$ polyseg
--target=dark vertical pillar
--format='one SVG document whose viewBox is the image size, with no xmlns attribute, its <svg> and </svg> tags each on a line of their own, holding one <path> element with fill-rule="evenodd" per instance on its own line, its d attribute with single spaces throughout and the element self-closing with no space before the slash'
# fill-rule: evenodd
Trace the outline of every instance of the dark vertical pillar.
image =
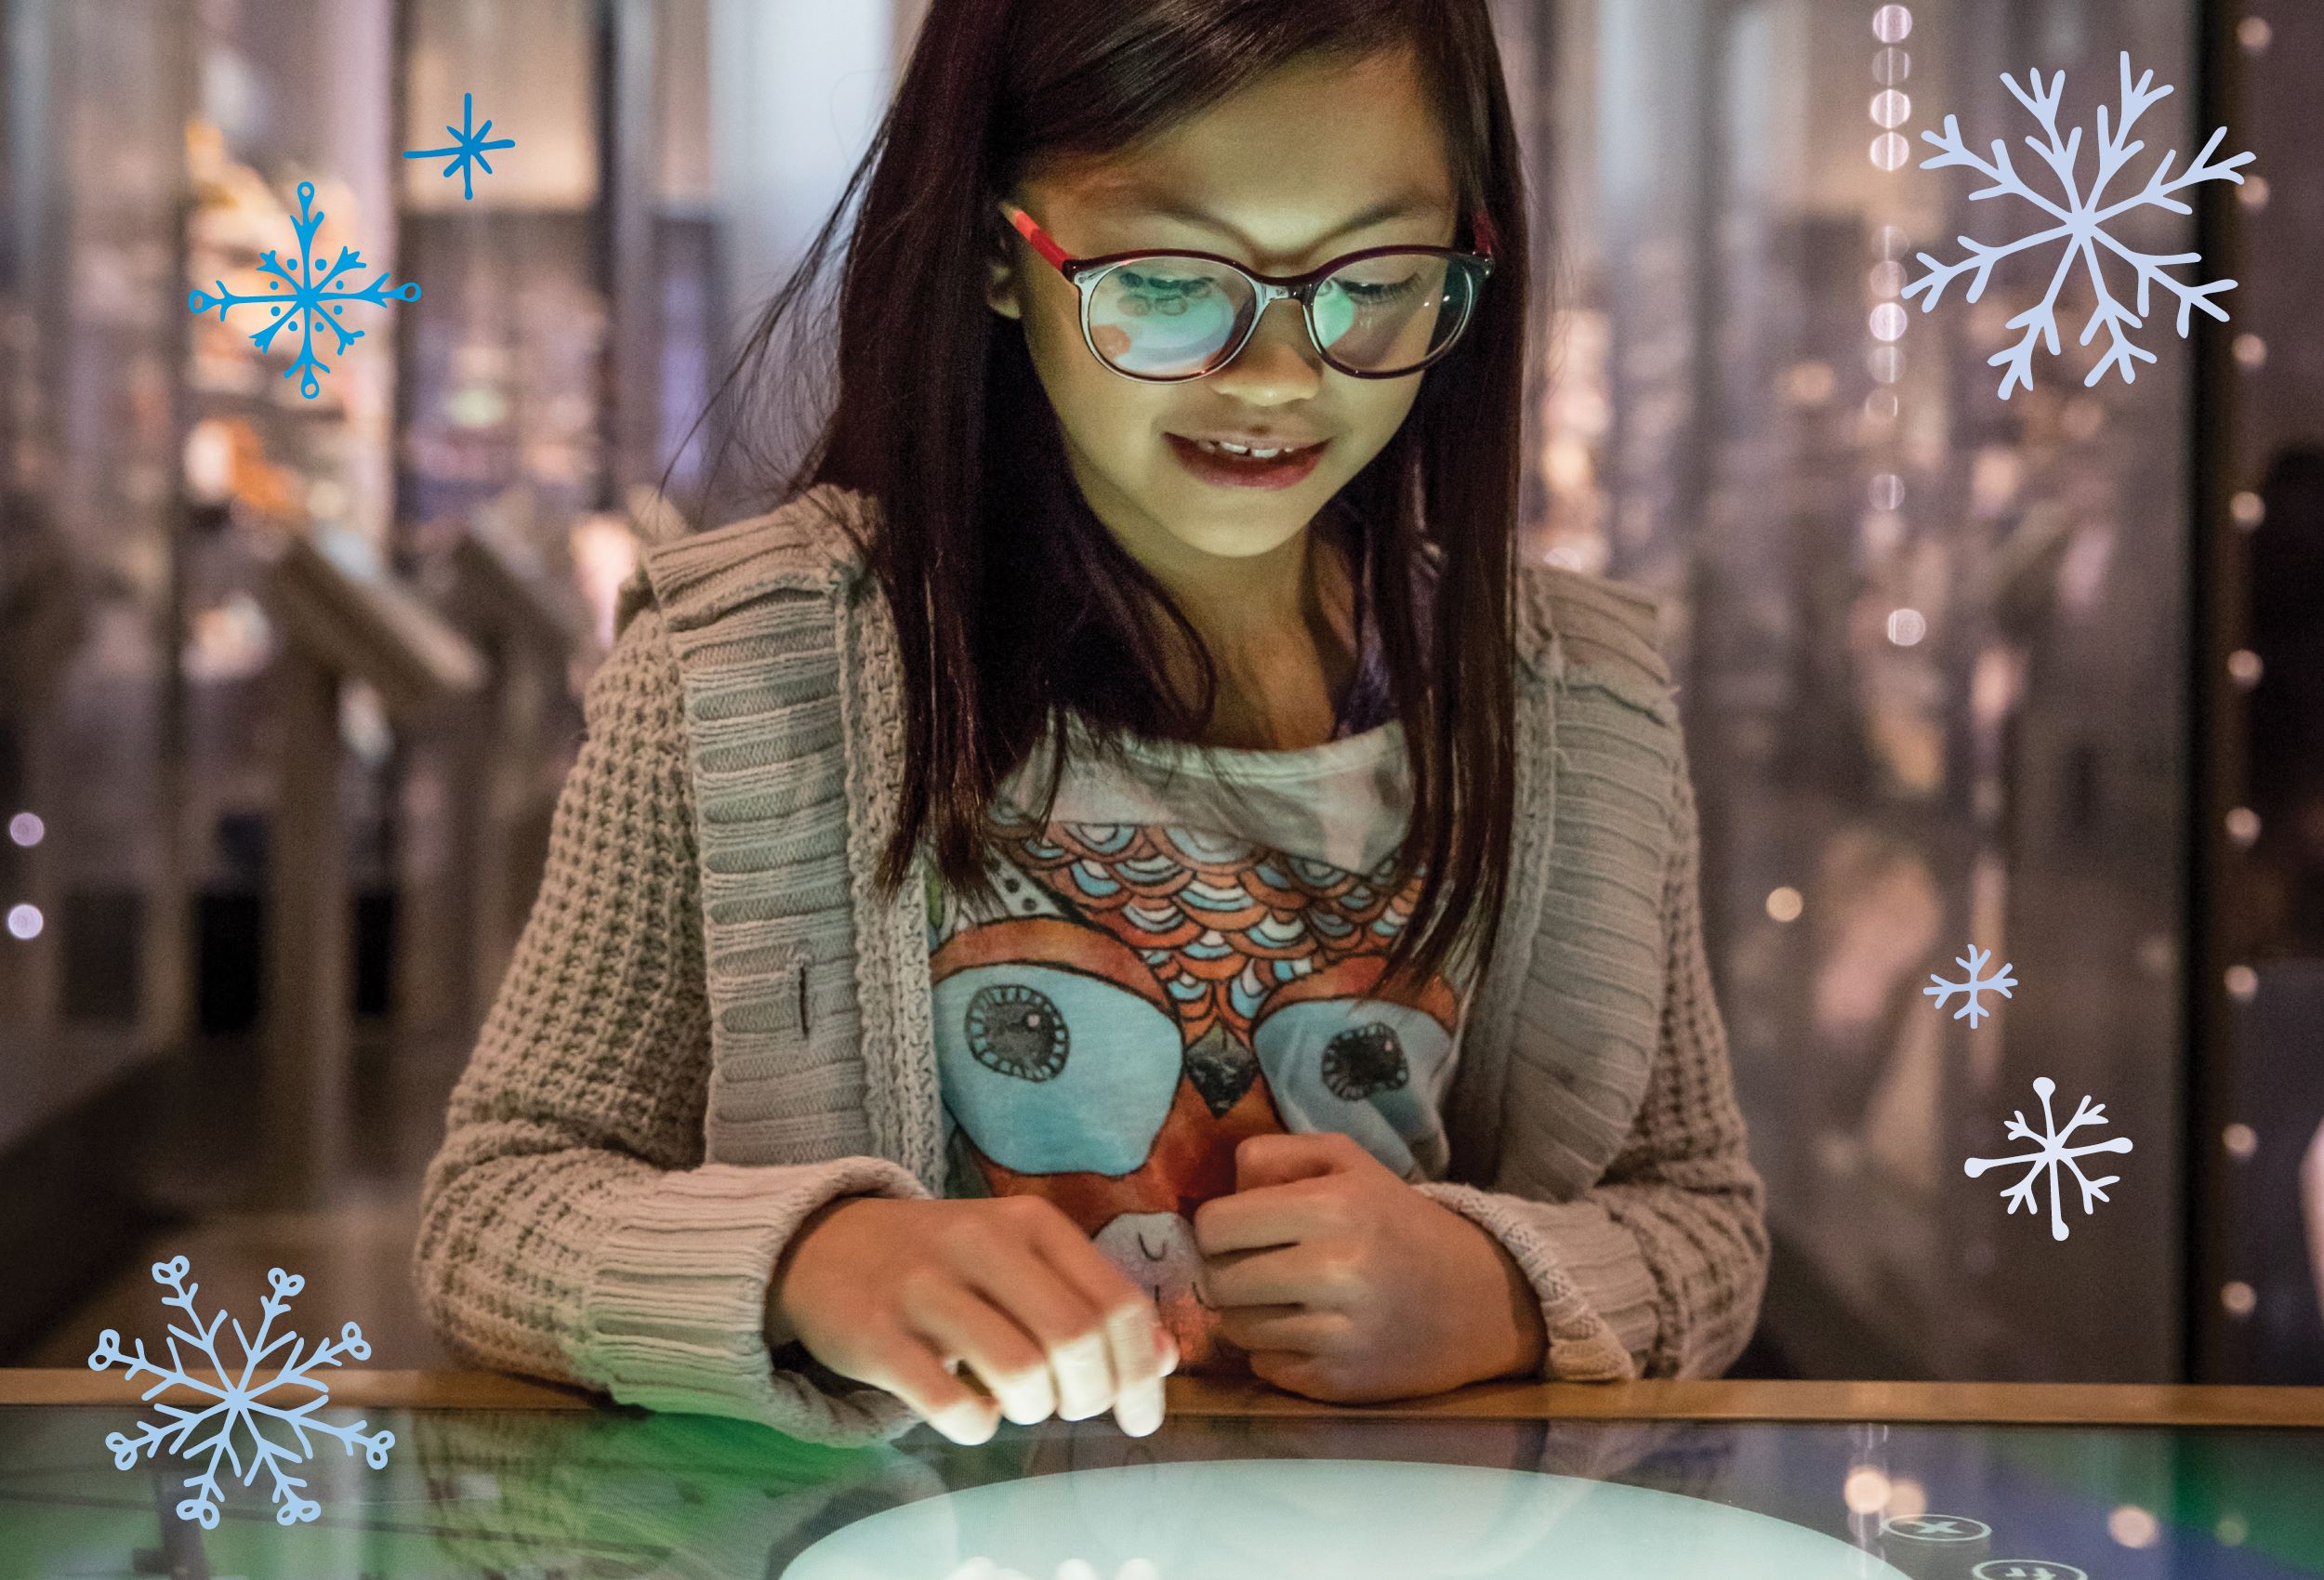
<svg viewBox="0 0 2324 1580">
<path fill-rule="evenodd" d="M 655 95 L 655 35 L 653 0 L 603 0 L 600 19 L 601 280 L 610 310 L 605 359 L 608 452 L 600 507 L 623 511 L 632 486 L 656 481 L 654 460 L 658 425 L 654 242 L 655 195 L 658 184 L 659 119 Z"/>
<path fill-rule="evenodd" d="M 351 932 L 348 849 L 340 804 L 339 677 L 292 642 L 275 661 L 273 713 L 279 731 L 279 787 L 268 862 L 262 1155 L 269 1159 L 268 1201 L 284 1207 L 314 1206 L 321 1192 L 338 1178 L 342 1140 L 350 1117 L 346 1110 L 347 1073 L 351 1057 Z"/>
<path fill-rule="evenodd" d="M 186 494 L 182 465 L 171 466 L 171 501 L 162 539 L 165 589 L 155 616 L 161 658 L 156 736 L 155 806 L 165 823 L 156 849 L 156 868 L 149 876 L 141 1034 L 152 1048 L 176 1047 L 191 1036 L 195 1021 L 194 966 L 197 930 L 192 890 L 192 842 L 203 833 L 188 826 L 189 687 L 183 665 L 190 621 L 187 557 L 195 504 Z M 192 7 L 161 7 L 155 19 L 169 33 L 159 58 L 172 73 L 163 87 L 181 107 L 176 120 L 184 123 L 199 101 L 198 25 Z M 171 456 L 182 456 L 194 414 L 185 377 L 193 319 L 186 310 L 165 313 L 164 352 L 175 375 L 169 379 Z M 190 227 L 195 201 L 182 157 L 175 162 L 169 236 L 176 283 L 187 280 Z"/>
<path fill-rule="evenodd" d="M 2227 1275 L 2226 1187 L 2219 1136 L 2228 1117 L 2235 1007 L 2225 985 L 2227 969 L 2248 957 L 2248 927 L 2226 889 L 2231 851 L 2225 828 L 2225 812 L 2236 803 L 2243 744 L 2226 658 L 2241 643 L 2234 623 L 2247 603 L 2230 505 L 2234 478 L 2238 375 L 2231 349 L 2236 328 L 2197 313 L 2191 415 L 2189 613 L 2187 836 L 2185 864 L 2187 950 L 2184 980 L 2184 1217 L 2185 1234 L 2182 1377 L 2195 1383 L 2226 1381 L 2228 1331 L 2218 1294 Z M 2238 8 L 2224 0 L 2198 0 L 2196 132 L 2225 125 L 2234 137 L 2242 99 L 2235 32 Z M 2206 279 L 2242 278 L 2233 183 L 2202 182 L 2189 194 L 2197 205 L 2197 242 Z"/>
</svg>

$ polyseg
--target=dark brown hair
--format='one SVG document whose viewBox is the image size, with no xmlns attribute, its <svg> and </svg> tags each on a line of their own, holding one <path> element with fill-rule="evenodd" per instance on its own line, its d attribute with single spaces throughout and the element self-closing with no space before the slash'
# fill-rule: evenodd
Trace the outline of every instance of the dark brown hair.
<svg viewBox="0 0 2324 1580">
<path fill-rule="evenodd" d="M 817 373 L 837 388 L 806 454 L 745 505 L 763 509 L 826 481 L 860 492 L 877 505 L 865 554 L 894 618 L 904 672 L 905 761 L 899 821 L 878 874 L 888 894 L 910 878 L 923 840 L 945 885 L 989 899 L 984 822 L 997 788 L 1047 734 L 1076 717 L 1091 750 L 1116 750 L 1124 733 L 1195 741 L 1216 704 L 1217 670 L 1189 620 L 1096 519 L 1069 475 L 1061 431 L 1016 324 L 986 305 L 987 262 L 1010 242 L 994 204 L 1044 162 L 1108 154 L 1141 142 L 1295 60 L 1358 60 L 1409 47 L 1443 121 L 1464 215 L 1482 206 L 1496 229 L 1496 267 L 1462 344 L 1431 370 L 1399 434 L 1318 517 L 1315 529 L 1338 533 L 1372 587 L 1371 607 L 1411 768 L 1412 812 L 1391 891 L 1424 874 L 1414 914 L 1386 964 L 1404 981 L 1425 981 L 1459 947 L 1481 970 L 1496 942 L 1511 845 L 1513 698 L 1511 626 L 1530 248 L 1519 154 L 1486 0 L 933 0 L 892 104 L 829 218 L 759 321 L 717 397 L 719 458 L 764 431 L 760 419 L 722 412 L 728 399 L 796 401 Z M 844 224 L 849 231 L 835 320 L 803 309 Z M 1419 618 L 1413 569 L 1425 539 L 1441 551 L 1431 619 Z M 1188 652 L 1203 678 L 1197 704 L 1172 695 L 1163 658 Z M 786 324 L 793 349 L 778 357 L 772 343 Z"/>
</svg>

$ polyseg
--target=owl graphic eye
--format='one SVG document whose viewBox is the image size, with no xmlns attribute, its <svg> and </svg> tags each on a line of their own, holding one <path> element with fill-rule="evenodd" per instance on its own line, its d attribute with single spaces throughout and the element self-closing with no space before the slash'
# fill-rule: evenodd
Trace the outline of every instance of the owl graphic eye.
<svg viewBox="0 0 2324 1580">
<path fill-rule="evenodd" d="M 1410 1073 L 1401 1043 L 1393 1027 L 1375 1020 L 1332 1035 L 1324 1051 L 1319 1073 L 1327 1088 L 1344 1101 L 1360 1102 L 1386 1090 L 1400 1088 L 1407 1084 Z"/>
<path fill-rule="evenodd" d="M 935 1049 L 944 1103 L 963 1132 L 988 1159 L 1020 1173 L 1093 1172 L 1119 1177 L 1140 1166 L 1168 1118 L 1183 1073 L 1184 1036 L 1166 1000 L 1087 973 L 1023 959 L 969 967 L 942 977 L 934 992 Z"/>
<path fill-rule="evenodd" d="M 1037 990 L 1013 982 L 984 985 L 973 994 L 964 1014 L 964 1032 L 969 1051 L 979 1063 L 1001 1074 L 1035 1082 L 1047 1082 L 1063 1071 L 1070 1047 L 1066 1020 L 1053 1001 Z"/>
<path fill-rule="evenodd" d="M 1453 1039 L 1449 1029 L 1433 1015 L 1406 1005 L 1357 995 L 1296 1000 L 1270 1010 L 1254 1025 L 1251 1042 L 1277 1110 L 1290 1131 L 1339 1131 L 1359 1141 L 1384 1164 L 1403 1174 L 1440 1127 L 1435 1112 L 1452 1071 Z"/>
</svg>

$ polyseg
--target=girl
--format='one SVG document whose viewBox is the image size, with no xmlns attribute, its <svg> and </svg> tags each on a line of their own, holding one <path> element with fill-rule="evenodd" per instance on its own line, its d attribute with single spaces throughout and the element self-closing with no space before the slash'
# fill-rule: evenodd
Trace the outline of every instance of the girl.
<svg viewBox="0 0 2324 1580">
<path fill-rule="evenodd" d="M 1176 1363 L 1343 1402 L 1424 1395 L 1485 1378 L 1717 1375 L 1745 1346 L 1762 1297 L 1767 1241 L 1699 937 L 1694 793 L 1650 599 L 1571 572 L 1516 568 L 1513 545 L 1530 250 L 1517 151 L 1485 0 L 934 0 L 892 109 L 838 208 L 752 337 L 757 361 L 819 271 L 859 186 L 836 322 L 837 402 L 772 512 L 654 547 L 623 599 L 619 641 L 588 692 L 588 737 L 561 798 L 544 886 L 427 1173 L 414 1278 L 446 1343 L 482 1363 L 583 1382 L 626 1402 L 745 1416 L 830 1444 L 891 1439 L 923 1418 L 963 1443 L 1053 1415 L 1153 1431 Z"/>
</svg>

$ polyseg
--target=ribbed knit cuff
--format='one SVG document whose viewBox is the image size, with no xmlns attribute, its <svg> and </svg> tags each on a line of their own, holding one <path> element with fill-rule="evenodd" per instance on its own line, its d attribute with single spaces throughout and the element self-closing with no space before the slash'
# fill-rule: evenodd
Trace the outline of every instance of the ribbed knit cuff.
<svg viewBox="0 0 2324 1580">
<path fill-rule="evenodd" d="M 1635 1236 L 1599 1207 L 1586 1203 L 1543 1203 L 1449 1181 L 1418 1183 L 1414 1188 L 1492 1233 L 1522 1269 L 1540 1302 L 1546 1336 L 1541 1380 L 1629 1381 L 1641 1376 L 1635 1357 L 1647 1351 L 1659 1335 L 1656 1285 Z"/>
<path fill-rule="evenodd" d="M 820 1387 L 804 1372 L 775 1370 L 764 1337 L 765 1303 L 775 1261 L 802 1219 L 834 1198 L 852 1194 L 928 1200 L 931 1194 L 910 1172 L 883 1158 L 856 1156 L 812 1165 L 745 1166 L 722 1164 L 667 1173 L 593 1248 L 581 1336 L 571 1360 L 576 1375 L 621 1402 L 655 1410 L 715 1415 L 759 1421 L 805 1442 L 849 1448 L 893 1439 L 919 1419 L 907 1404 L 886 1390 L 855 1385 Z"/>
</svg>

